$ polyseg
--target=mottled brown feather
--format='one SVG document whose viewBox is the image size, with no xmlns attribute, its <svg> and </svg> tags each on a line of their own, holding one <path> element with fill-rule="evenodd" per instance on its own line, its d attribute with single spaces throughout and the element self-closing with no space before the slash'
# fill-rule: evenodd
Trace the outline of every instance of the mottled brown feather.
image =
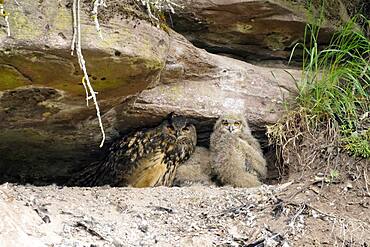
<svg viewBox="0 0 370 247">
<path fill-rule="evenodd" d="M 90 186 L 100 186 L 106 184 L 117 186 L 150 187 L 163 185 L 168 186 L 172 185 L 177 167 L 181 163 L 188 159 L 194 151 L 196 143 L 196 134 L 195 127 L 182 118 L 180 119 L 175 118 L 164 122 L 156 128 L 142 130 L 134 132 L 118 140 L 112 144 L 106 157 L 101 161 L 93 164 L 84 170 L 69 182 L 69 185 Z"/>
</svg>

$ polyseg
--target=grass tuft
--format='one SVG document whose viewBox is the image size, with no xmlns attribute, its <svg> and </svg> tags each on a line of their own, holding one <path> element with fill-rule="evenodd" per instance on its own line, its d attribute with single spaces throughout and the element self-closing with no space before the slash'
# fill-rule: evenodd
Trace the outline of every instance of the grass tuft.
<svg viewBox="0 0 370 247">
<path fill-rule="evenodd" d="M 336 32 L 327 48 L 320 50 L 317 42 L 321 23 L 307 24 L 305 32 L 305 42 L 296 45 L 293 49 L 292 54 L 297 47 L 303 47 L 303 69 L 302 80 L 298 85 L 298 94 L 295 105 L 281 121 L 269 128 L 268 134 L 271 142 L 278 146 L 282 150 L 294 143 L 295 150 L 299 150 L 297 143 L 301 143 L 302 138 L 312 138 L 312 142 L 316 141 L 317 136 L 326 137 L 322 140 L 338 143 L 341 150 L 345 150 L 358 157 L 370 158 L 370 150 L 369 118 L 370 110 L 370 41 L 363 30 L 370 30 L 370 21 L 363 16 L 359 15 L 352 18 Z M 326 132 L 321 134 L 313 134 L 321 131 Z M 362 23 L 361 28 L 357 23 Z M 286 163 L 290 161 L 285 159 Z"/>
</svg>

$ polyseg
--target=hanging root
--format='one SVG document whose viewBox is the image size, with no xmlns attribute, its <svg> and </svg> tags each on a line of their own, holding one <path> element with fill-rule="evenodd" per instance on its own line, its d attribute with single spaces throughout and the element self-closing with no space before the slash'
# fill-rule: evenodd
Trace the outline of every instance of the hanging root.
<svg viewBox="0 0 370 247">
<path fill-rule="evenodd" d="M 4 0 L 0 0 L 0 16 L 2 16 L 3 17 L 6 24 L 7 34 L 7 35 L 9 38 L 11 34 L 10 30 L 9 17 L 9 13 L 6 12 L 4 8 Z"/>
<path fill-rule="evenodd" d="M 151 5 L 150 1 L 146 0 L 148 1 L 143 0 L 141 1 L 144 6 L 145 6 L 147 10 L 147 15 L 148 13 L 149 17 L 157 21 L 158 21 L 158 18 L 153 15 L 151 10 L 151 6 L 149 5 Z"/>
<path fill-rule="evenodd" d="M 102 135 L 102 139 L 100 147 L 102 147 L 106 138 L 103 126 L 99 107 L 96 95 L 98 94 L 94 90 L 90 82 L 81 48 L 81 38 L 80 15 L 80 0 L 73 0 L 73 6 L 72 10 L 73 14 L 73 35 L 71 47 L 71 55 L 74 55 L 74 52 L 76 52 L 79 64 L 81 69 L 83 73 L 82 83 L 84 87 L 86 95 L 86 103 L 88 107 L 89 101 L 92 100 L 95 106 L 99 125 L 101 130 Z M 146 7 L 149 17 L 158 20 L 158 19 L 152 12 L 152 7 L 156 12 L 165 10 L 169 10 L 174 14 L 174 6 L 178 6 L 170 0 L 135 0 L 140 1 L 142 5 Z M 100 25 L 98 19 L 98 15 L 99 7 L 106 7 L 105 0 L 94 0 L 93 3 L 94 3 L 92 12 L 92 16 L 95 24 L 96 29 L 100 37 L 103 39 Z M 0 0 L 0 5 L 3 1 L 5 0 Z"/>
<path fill-rule="evenodd" d="M 166 11 L 170 11 L 173 15 L 175 12 L 174 6 L 175 7 L 179 7 L 181 6 L 175 3 L 171 1 L 173 0 L 135 0 L 140 3 L 145 7 L 150 18 L 155 20 L 158 21 L 159 21 L 158 16 L 157 16 L 152 12 L 156 13 Z"/>
<path fill-rule="evenodd" d="M 76 51 L 77 56 L 80 67 L 84 75 L 82 79 L 82 83 L 85 89 L 86 95 L 86 102 L 88 107 L 89 100 L 92 100 L 95 106 L 99 125 L 101 130 L 102 135 L 102 139 L 100 145 L 101 148 L 104 144 L 105 138 L 105 132 L 103 126 L 99 107 L 96 95 L 98 94 L 94 90 L 90 82 L 85 63 L 81 48 L 81 37 L 80 14 L 80 0 L 73 0 L 73 9 L 72 7 L 73 15 L 73 36 L 71 48 L 72 52 L 71 53 L 73 56 L 73 52 Z M 104 2 L 100 0 L 96 0 L 96 2 Z"/>
<path fill-rule="evenodd" d="M 95 25 L 97 31 L 100 38 L 103 39 L 103 38 L 100 25 L 98 18 L 98 14 L 99 8 L 100 6 L 107 7 L 105 1 L 106 0 L 95 0 L 94 2 L 94 6 L 92 11 L 92 15 Z"/>
</svg>

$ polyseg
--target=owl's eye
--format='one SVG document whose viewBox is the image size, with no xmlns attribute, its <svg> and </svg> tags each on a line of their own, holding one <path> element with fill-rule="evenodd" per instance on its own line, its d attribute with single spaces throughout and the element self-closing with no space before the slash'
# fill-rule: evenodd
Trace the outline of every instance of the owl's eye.
<svg viewBox="0 0 370 247">
<path fill-rule="evenodd" d="M 241 122 L 238 121 L 233 124 L 237 127 L 240 127 L 241 126 Z"/>
<path fill-rule="evenodd" d="M 229 125 L 228 121 L 224 120 L 222 121 L 222 125 L 227 126 Z"/>
</svg>

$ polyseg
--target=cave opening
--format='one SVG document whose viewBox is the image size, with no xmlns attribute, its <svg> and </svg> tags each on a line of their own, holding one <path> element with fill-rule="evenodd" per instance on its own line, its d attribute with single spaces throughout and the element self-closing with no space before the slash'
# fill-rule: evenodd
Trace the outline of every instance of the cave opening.
<svg viewBox="0 0 370 247">
<path fill-rule="evenodd" d="M 114 140 L 127 134 L 129 132 L 119 133 L 117 137 L 111 139 L 101 148 L 90 146 L 75 147 L 68 143 L 62 138 L 55 140 L 48 140 L 47 136 L 43 136 L 29 128 L 19 133 L 9 131 L 5 131 L 0 134 L 4 142 L 0 143 L 0 152 L 1 156 L 0 163 L 0 183 L 30 184 L 40 186 L 54 184 L 64 186 L 71 177 L 71 176 L 90 164 L 100 160 L 107 155 L 109 151 L 109 147 Z M 251 124 L 252 134 L 259 141 L 268 165 L 268 176 L 264 183 L 269 184 L 275 184 L 281 180 L 282 173 L 279 167 L 280 163 L 276 155 L 276 147 L 269 145 L 265 127 L 262 127 Z M 197 146 L 209 148 L 210 136 L 212 132 L 216 119 L 195 119 L 197 134 Z M 19 138 L 19 135 L 30 135 L 29 140 L 25 139 Z M 18 157 L 13 156 L 18 153 Z M 77 160 L 75 156 L 79 156 Z M 85 156 L 81 157 L 82 153 Z"/>
</svg>

